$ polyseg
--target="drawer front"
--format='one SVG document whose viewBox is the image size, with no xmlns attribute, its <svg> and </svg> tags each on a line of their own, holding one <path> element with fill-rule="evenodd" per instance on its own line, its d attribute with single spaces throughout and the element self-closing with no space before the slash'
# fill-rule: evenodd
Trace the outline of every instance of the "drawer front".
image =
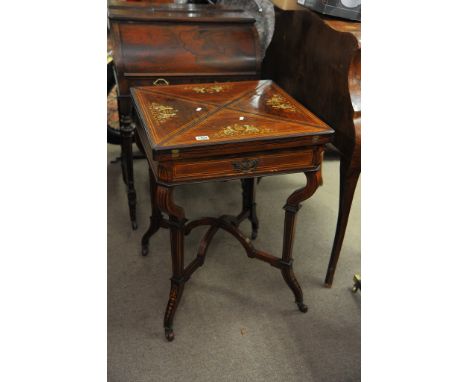
<svg viewBox="0 0 468 382">
<path fill-rule="evenodd" d="M 278 151 L 278 152 L 247 155 L 237 157 L 215 158 L 211 159 L 170 161 L 158 163 L 158 178 L 167 183 L 195 182 L 207 180 L 233 178 L 237 178 L 261 176 L 283 173 L 296 172 L 313 169 L 321 163 L 322 147 L 316 147 L 312 150 L 311 148 L 296 150 Z"/>
</svg>

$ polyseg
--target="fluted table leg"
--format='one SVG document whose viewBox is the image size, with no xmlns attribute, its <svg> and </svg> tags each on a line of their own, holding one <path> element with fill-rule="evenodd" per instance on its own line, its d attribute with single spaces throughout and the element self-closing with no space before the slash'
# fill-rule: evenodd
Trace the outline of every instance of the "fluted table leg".
<svg viewBox="0 0 468 382">
<path fill-rule="evenodd" d="M 293 192 L 288 198 L 285 206 L 283 207 L 285 211 L 284 232 L 282 258 L 280 262 L 282 275 L 285 281 L 292 291 L 295 297 L 295 301 L 298 307 L 301 312 L 307 312 L 308 308 L 303 302 L 303 296 L 301 288 L 293 272 L 293 264 L 292 253 L 295 231 L 296 215 L 301 206 L 300 203 L 306 200 L 313 195 L 319 185 L 318 178 L 315 172 L 305 172 L 307 180 L 306 186 Z"/>
<path fill-rule="evenodd" d="M 183 292 L 185 283 L 184 272 L 184 255 L 185 217 L 184 210 L 175 204 L 173 198 L 173 188 L 160 185 L 157 185 L 156 192 L 156 198 L 157 208 L 161 211 L 168 214 L 169 218 L 170 239 L 171 243 L 172 269 L 171 288 L 164 318 L 165 335 L 168 341 L 174 340 L 173 322 L 176 310 Z"/>
</svg>

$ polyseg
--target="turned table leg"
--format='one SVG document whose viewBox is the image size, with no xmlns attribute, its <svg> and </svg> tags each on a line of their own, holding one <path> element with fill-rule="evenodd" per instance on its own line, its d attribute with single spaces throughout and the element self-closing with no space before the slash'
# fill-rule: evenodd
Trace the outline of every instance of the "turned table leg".
<svg viewBox="0 0 468 382">
<path fill-rule="evenodd" d="M 133 166 L 133 157 L 132 146 L 135 127 L 130 116 L 122 116 L 120 125 L 121 137 L 121 162 L 123 178 L 127 188 L 127 196 L 131 222 L 133 230 L 137 230 L 136 213 L 136 193 L 134 185 Z"/>
<path fill-rule="evenodd" d="M 352 164 L 347 161 L 342 159 L 340 163 L 340 185 L 339 210 L 335 235 L 333 246 L 325 280 L 325 286 L 330 288 L 332 285 L 335 272 L 342 246 L 345 234 L 355 189 L 360 175 L 360 168 L 353 168 Z"/>
<path fill-rule="evenodd" d="M 160 185 L 157 185 L 156 192 L 156 202 L 159 210 L 168 214 L 169 218 L 170 239 L 171 243 L 172 269 L 171 288 L 164 318 L 165 335 L 168 341 L 174 340 L 173 323 L 176 310 L 184 289 L 185 280 L 184 275 L 184 253 L 185 219 L 184 210 L 173 202 L 173 188 Z"/>
<path fill-rule="evenodd" d="M 255 200 L 256 196 L 256 183 L 255 178 L 241 179 L 242 189 L 243 203 L 242 213 L 240 214 L 248 213 L 248 219 L 250 220 L 252 227 L 252 232 L 251 237 L 253 240 L 257 238 L 259 223 L 256 211 L 256 204 Z"/>
<path fill-rule="evenodd" d="M 295 230 L 296 215 L 301 206 L 300 203 L 308 199 L 316 190 L 319 185 L 318 178 L 315 172 L 305 172 L 307 180 L 306 186 L 293 192 L 288 198 L 285 206 L 283 207 L 285 211 L 284 232 L 282 258 L 280 261 L 282 275 L 285 281 L 292 291 L 295 297 L 295 301 L 298 307 L 301 312 L 307 312 L 308 308 L 303 302 L 303 296 L 301 288 L 293 272 L 293 264 L 292 253 Z"/>
<path fill-rule="evenodd" d="M 155 180 L 154 175 L 150 167 L 149 168 L 149 174 L 150 194 L 152 210 L 152 214 L 150 218 L 150 225 L 148 229 L 143 236 L 141 241 L 142 249 L 141 256 L 146 256 L 149 251 L 149 241 L 150 237 L 156 233 L 159 229 L 163 218 L 161 212 L 157 206 L 156 195 L 157 185 Z"/>
</svg>

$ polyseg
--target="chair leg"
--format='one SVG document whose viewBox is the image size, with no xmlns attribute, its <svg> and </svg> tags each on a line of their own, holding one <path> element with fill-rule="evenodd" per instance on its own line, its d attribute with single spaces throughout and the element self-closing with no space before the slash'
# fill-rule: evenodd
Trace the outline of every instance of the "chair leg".
<svg viewBox="0 0 468 382">
<path fill-rule="evenodd" d="M 329 288 L 332 286 L 334 276 L 341 250 L 345 234 L 351 207 L 355 190 L 360 174 L 360 169 L 352 168 L 351 163 L 342 159 L 340 165 L 340 186 L 339 209 L 338 217 L 334 241 L 325 280 L 325 286 Z"/>
</svg>

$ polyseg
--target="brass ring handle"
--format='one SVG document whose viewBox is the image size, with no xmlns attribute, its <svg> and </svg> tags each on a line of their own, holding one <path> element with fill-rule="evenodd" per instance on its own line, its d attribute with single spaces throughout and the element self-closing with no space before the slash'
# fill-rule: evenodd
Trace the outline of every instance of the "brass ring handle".
<svg viewBox="0 0 468 382">
<path fill-rule="evenodd" d="M 232 165 L 235 170 L 245 172 L 243 173 L 254 171 L 257 167 L 259 162 L 258 159 L 248 160 L 250 159 L 243 159 L 242 161 L 238 162 L 233 162 Z"/>
<path fill-rule="evenodd" d="M 153 83 L 153 85 L 169 85 L 169 83 L 166 79 L 162 78 L 160 78 L 156 79 Z"/>
</svg>

